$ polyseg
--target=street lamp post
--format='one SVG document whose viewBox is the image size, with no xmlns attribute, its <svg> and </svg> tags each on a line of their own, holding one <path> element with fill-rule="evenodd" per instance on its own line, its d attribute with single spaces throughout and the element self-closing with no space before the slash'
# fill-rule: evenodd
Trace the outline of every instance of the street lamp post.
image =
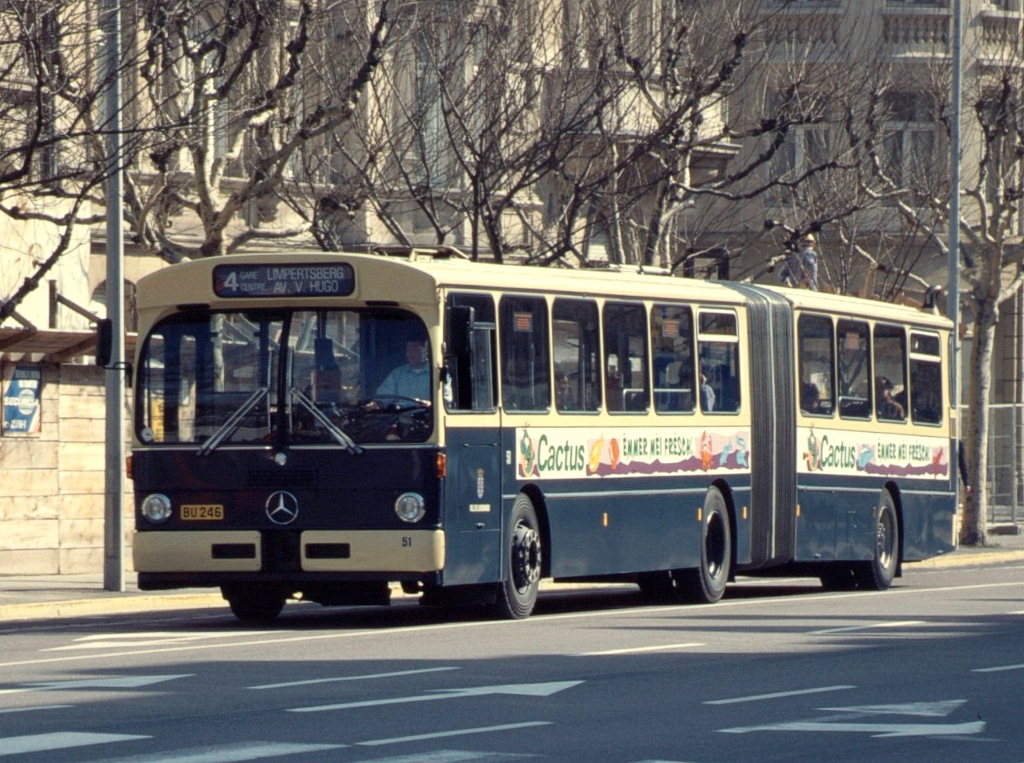
<svg viewBox="0 0 1024 763">
<path fill-rule="evenodd" d="M 122 208 L 123 204 L 122 154 L 122 98 L 120 68 L 121 34 L 121 13 L 120 0 L 103 0 L 101 26 L 104 33 L 104 48 L 102 76 L 106 86 L 104 104 L 106 117 L 104 121 L 107 181 L 106 186 L 106 316 L 111 321 L 112 337 L 110 361 L 107 366 L 105 384 L 105 436 L 104 589 L 112 591 L 125 590 L 124 572 L 123 500 L 125 456 L 123 418 L 125 361 L 124 328 Z"/>
</svg>

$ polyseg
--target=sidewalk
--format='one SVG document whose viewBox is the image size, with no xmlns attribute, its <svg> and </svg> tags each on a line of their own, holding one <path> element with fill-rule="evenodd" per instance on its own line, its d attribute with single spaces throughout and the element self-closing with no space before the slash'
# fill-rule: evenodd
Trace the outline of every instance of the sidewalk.
<svg viewBox="0 0 1024 763">
<path fill-rule="evenodd" d="M 0 575 L 0 625 L 8 622 L 168 610 L 209 609 L 227 609 L 227 604 L 216 589 L 189 589 L 153 592 L 138 591 L 135 574 L 125 575 L 125 592 L 105 591 L 102 573 L 70 575 Z M 1020 529 L 1012 526 L 989 527 L 988 546 L 981 548 L 959 548 L 948 554 L 922 562 L 906 565 L 907 570 L 974 566 L 1019 561 L 1024 563 L 1024 534 L 1005 534 Z"/>
</svg>

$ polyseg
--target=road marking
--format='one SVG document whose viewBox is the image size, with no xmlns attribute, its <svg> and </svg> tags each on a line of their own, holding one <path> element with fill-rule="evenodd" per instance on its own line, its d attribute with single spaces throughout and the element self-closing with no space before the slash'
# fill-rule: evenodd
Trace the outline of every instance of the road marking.
<svg viewBox="0 0 1024 763">
<path fill-rule="evenodd" d="M 410 703 L 499 694 L 540 697 L 545 697 L 583 683 L 583 681 L 566 681 L 545 683 L 488 686 L 482 687 L 451 689 L 436 689 L 430 694 L 385 699 L 292 708 L 287 712 L 317 712 Z"/>
<path fill-rule="evenodd" d="M 40 649 L 41 652 L 75 651 L 130 647 L 147 647 L 176 644 L 189 644 L 199 641 L 265 635 L 259 631 L 243 631 L 236 634 L 225 633 L 185 632 L 146 632 L 115 634 L 96 634 L 79 638 L 69 645 Z"/>
<path fill-rule="evenodd" d="M 827 722 L 809 721 L 798 721 L 747 727 L 742 727 L 720 730 L 724 733 L 739 734 L 757 731 L 839 732 L 870 733 L 873 737 L 884 738 L 892 737 L 943 736 L 979 734 L 984 730 L 985 721 L 978 721 L 955 724 L 920 724 Z"/>
<path fill-rule="evenodd" d="M 330 641 L 366 637 L 381 639 L 390 634 L 406 636 L 418 633 L 454 629 L 467 630 L 471 628 L 508 628 L 510 623 L 503 621 L 441 623 L 410 627 L 402 626 L 364 630 L 298 635 L 281 635 L 279 631 L 254 640 L 193 644 L 93 654 L 66 655 L 51 657 L 12 661 L 0 663 L 1 668 L 103 659 L 116 659 L 147 654 L 155 654 L 222 649 L 238 650 L 254 646 L 291 644 L 315 641 Z M 514 626 L 518 628 L 541 627 L 545 624 L 566 620 L 578 620 L 653 614 L 667 616 L 675 612 L 690 614 L 708 609 L 720 612 L 735 608 L 776 607 L 780 597 L 767 597 L 762 599 L 738 599 L 703 605 L 656 606 L 631 608 L 627 610 L 601 610 L 537 616 Z M 971 591 L 1012 587 L 1019 588 L 1019 581 L 929 588 L 906 588 L 856 594 L 860 598 L 884 596 L 890 597 L 926 593 Z M 787 602 L 804 601 L 823 602 L 835 599 L 850 599 L 850 593 L 826 594 L 815 592 L 807 595 L 784 597 Z M 237 638 L 237 634 L 229 633 L 233 638 Z"/>
<path fill-rule="evenodd" d="M 448 750 L 441 750 L 427 753 L 418 753 L 375 759 L 373 763 L 465 763 L 475 761 L 483 763 L 539 757 L 535 754 L 519 753 L 509 753 Z"/>
<path fill-rule="evenodd" d="M 254 690 L 275 689 L 336 682 L 342 682 L 407 676 L 455 670 L 460 669 L 456 667 L 437 667 L 432 668 L 363 675 L 326 678 L 252 686 L 247 688 Z"/>
<path fill-rule="evenodd" d="M 926 621 L 911 620 L 913 621 L 902 621 L 886 622 L 826 629 L 809 632 L 809 635 L 826 635 L 838 633 L 875 629 L 894 628 L 912 626 L 925 625 Z"/>
<path fill-rule="evenodd" d="M 521 729 L 549 725 L 553 725 L 553 722 L 541 722 L 537 721 L 494 726 L 445 731 L 385 739 L 373 740 L 355 743 L 361 746 L 380 746 L 448 737 L 488 733 Z"/>
<path fill-rule="evenodd" d="M 907 715 L 915 717 L 946 717 L 964 705 L 968 700 L 958 699 L 943 701 L 881 705 L 817 708 L 818 711 L 849 713 L 856 717 L 855 721 L 838 720 L 835 716 L 821 720 L 805 720 L 720 729 L 722 733 L 740 734 L 762 731 L 830 732 L 867 733 L 875 737 L 957 736 L 981 733 L 985 727 L 985 721 L 975 721 L 960 723 L 885 723 L 863 722 L 863 719 L 874 715 Z"/>
<path fill-rule="evenodd" d="M 855 685 L 833 685 L 835 686 L 820 687 L 807 689 L 756 695 L 703 702 L 703 704 L 710 705 L 725 705 L 797 696 L 837 691 L 855 689 Z"/>
<path fill-rule="evenodd" d="M 64 709 L 74 707 L 71 705 L 58 704 L 54 705 L 43 705 L 24 707 L 0 709 L 0 714 L 8 714 L 25 712 Z"/>
<path fill-rule="evenodd" d="M 1024 669 L 1024 663 L 1020 664 L 1000 666 L 996 666 L 985 668 L 974 669 L 970 672 L 981 673 L 988 673 L 1010 671 L 1020 670 Z"/>
<path fill-rule="evenodd" d="M 819 708 L 819 710 L 844 712 L 867 716 L 874 715 L 907 715 L 921 717 L 947 717 L 959 708 L 966 704 L 967 700 L 959 699 L 943 701 L 878 705 Z"/>
<path fill-rule="evenodd" d="M 181 749 L 170 752 L 162 752 L 109 759 L 109 763 L 238 763 L 265 758 L 325 751 L 347 747 L 342 744 L 305 744 L 257 741 L 251 742 Z"/>
<path fill-rule="evenodd" d="M 52 732 L 41 734 L 0 738 L 0 756 L 14 755 L 120 742 L 147 739 L 151 736 L 72 732 Z"/>
<path fill-rule="evenodd" d="M 696 642 L 685 643 L 651 646 L 616 649 L 583 653 L 576 655 L 583 657 L 617 655 L 682 649 L 705 646 L 707 644 Z"/>
<path fill-rule="evenodd" d="M 190 677 L 195 674 L 174 674 L 168 675 L 131 676 L 108 678 L 96 678 L 65 681 L 36 683 L 26 684 L 18 688 L 0 690 L 0 695 L 42 691 L 76 690 L 83 689 L 124 689 L 139 688 L 176 679 Z"/>
</svg>

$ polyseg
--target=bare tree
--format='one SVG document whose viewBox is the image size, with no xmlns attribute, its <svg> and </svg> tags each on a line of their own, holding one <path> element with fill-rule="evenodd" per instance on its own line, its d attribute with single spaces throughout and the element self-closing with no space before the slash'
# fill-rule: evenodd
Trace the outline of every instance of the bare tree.
<svg viewBox="0 0 1024 763">
<path fill-rule="evenodd" d="M 89 4 L 56 0 L 11 0 L 0 9 L 0 207 L 7 236 L 18 230 L 40 247 L 31 271 L 0 304 L 0 323 L 15 313 L 27 296 L 41 283 L 70 249 L 83 245 L 83 226 L 93 222 L 91 203 L 105 178 L 106 168 L 88 148 L 88 137 L 95 133 L 94 110 L 105 83 L 96 81 L 90 52 L 95 46 L 97 20 Z"/>
<path fill-rule="evenodd" d="M 353 118 L 357 102 L 379 64 L 389 40 L 390 0 L 378 2 L 375 16 L 367 23 L 364 3 L 269 0 L 138 0 L 135 7 L 138 36 L 135 43 L 140 78 L 132 110 L 137 133 L 127 184 L 128 216 L 136 242 L 159 249 L 170 259 L 226 253 L 256 239 L 291 237 L 308 231 L 308 223 L 267 225 L 278 216 L 278 198 L 284 185 L 292 179 L 302 148 L 337 130 Z M 359 54 L 345 59 L 353 65 L 327 89 L 309 77 L 325 47 L 310 45 L 313 38 L 323 39 L 326 28 Z"/>
</svg>

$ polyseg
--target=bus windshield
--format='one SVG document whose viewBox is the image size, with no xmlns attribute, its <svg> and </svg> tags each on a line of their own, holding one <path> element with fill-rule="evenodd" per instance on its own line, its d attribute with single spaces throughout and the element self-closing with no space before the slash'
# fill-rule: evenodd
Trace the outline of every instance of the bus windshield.
<svg viewBox="0 0 1024 763">
<path fill-rule="evenodd" d="M 365 443 L 425 441 L 433 429 L 433 376 L 425 326 L 418 317 L 401 309 L 292 310 L 179 313 L 158 323 L 147 337 L 139 359 L 136 424 L 140 441 L 149 444 L 196 444 L 204 455 L 223 445 L 337 445 L 357 453 Z"/>
</svg>

